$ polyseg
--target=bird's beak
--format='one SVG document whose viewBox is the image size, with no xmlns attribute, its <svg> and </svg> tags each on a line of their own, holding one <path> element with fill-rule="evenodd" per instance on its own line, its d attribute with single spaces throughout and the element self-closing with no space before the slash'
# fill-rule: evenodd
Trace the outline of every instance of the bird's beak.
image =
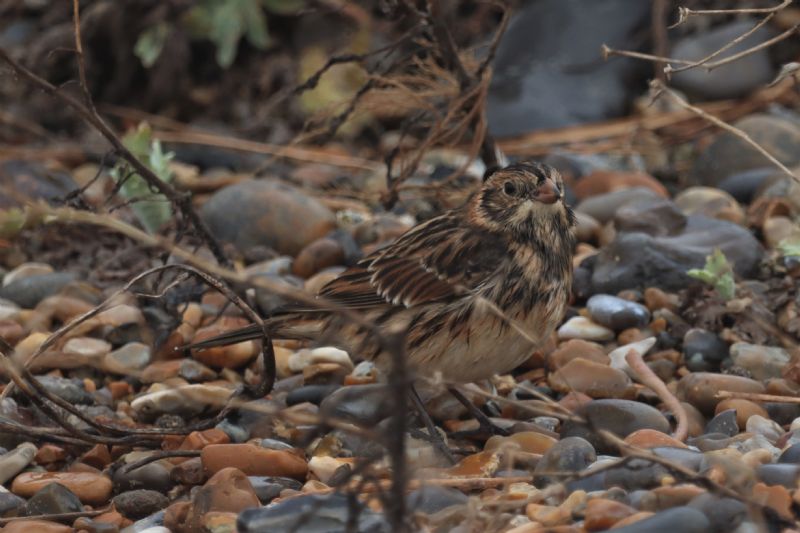
<svg viewBox="0 0 800 533">
<path fill-rule="evenodd" d="M 533 195 L 534 199 L 545 204 L 555 204 L 561 197 L 561 193 L 554 181 L 549 178 L 546 178 L 543 183 L 538 186 Z"/>
</svg>

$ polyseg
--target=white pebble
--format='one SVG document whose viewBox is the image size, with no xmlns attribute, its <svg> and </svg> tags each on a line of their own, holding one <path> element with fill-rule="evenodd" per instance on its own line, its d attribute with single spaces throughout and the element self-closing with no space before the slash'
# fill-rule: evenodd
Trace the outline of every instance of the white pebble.
<svg viewBox="0 0 800 533">
<path fill-rule="evenodd" d="M 616 334 L 610 329 L 595 323 L 585 317 L 577 316 L 570 319 L 558 329 L 558 336 L 560 340 L 579 339 L 593 341 L 604 341 L 613 339 Z"/>
</svg>

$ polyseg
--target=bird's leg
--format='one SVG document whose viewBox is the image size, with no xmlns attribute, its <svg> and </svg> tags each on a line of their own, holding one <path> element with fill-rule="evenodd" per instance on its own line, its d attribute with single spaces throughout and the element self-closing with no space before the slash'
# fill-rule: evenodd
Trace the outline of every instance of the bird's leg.
<svg viewBox="0 0 800 533">
<path fill-rule="evenodd" d="M 479 424 L 481 432 L 485 432 L 491 435 L 496 435 L 507 436 L 510 434 L 507 430 L 496 425 L 490 420 L 488 416 L 472 403 L 463 393 L 453 386 L 449 386 L 448 391 L 467 409 L 471 416 L 477 420 Z"/>
<path fill-rule="evenodd" d="M 457 463 L 455 459 L 440 433 L 436 429 L 432 420 L 425 409 L 424 403 L 413 385 L 410 385 L 410 394 L 412 401 L 428 432 L 428 440 L 453 464 Z"/>
</svg>

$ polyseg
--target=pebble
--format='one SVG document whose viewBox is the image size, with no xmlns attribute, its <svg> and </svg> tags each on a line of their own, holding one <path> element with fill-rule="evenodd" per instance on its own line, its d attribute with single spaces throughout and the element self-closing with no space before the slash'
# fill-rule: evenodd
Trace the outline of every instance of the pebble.
<svg viewBox="0 0 800 533">
<path fill-rule="evenodd" d="M 659 512 L 649 517 L 621 527 L 614 527 L 614 533 L 673 533 L 678 530 L 684 533 L 707 533 L 710 529 L 710 522 L 703 513 L 693 508 L 681 506 Z"/>
<path fill-rule="evenodd" d="M 784 432 L 780 425 L 769 419 L 756 414 L 754 414 L 747 419 L 745 430 L 750 433 L 758 434 L 763 436 L 773 443 L 779 439 L 784 433 Z"/>
<path fill-rule="evenodd" d="M 717 335 L 706 330 L 698 328 L 692 328 L 686 332 L 683 338 L 683 353 L 688 367 L 693 360 L 696 366 L 701 362 L 709 368 L 689 368 L 695 371 L 699 371 L 719 368 L 719 364 L 728 356 L 729 352 L 728 345 L 721 340 Z"/>
<path fill-rule="evenodd" d="M 549 476 L 545 473 L 558 472 L 580 472 L 594 462 L 597 458 L 595 449 L 590 442 L 582 438 L 568 436 L 563 438 L 547 450 L 534 469 L 534 485 L 541 486 L 564 481 L 561 477 Z"/>
<path fill-rule="evenodd" d="M 641 187 L 630 188 L 593 196 L 579 203 L 575 208 L 575 210 L 591 216 L 601 224 L 605 224 L 614 218 L 618 210 L 625 206 L 662 200 L 661 195 L 647 188 Z"/>
<path fill-rule="evenodd" d="M 620 331 L 629 328 L 640 328 L 646 326 L 650 320 L 650 311 L 643 305 L 614 296 L 603 294 L 598 294 L 591 297 L 587 302 L 587 309 L 592 320 L 596 323 L 616 331 Z"/>
<path fill-rule="evenodd" d="M 109 372 L 124 375 L 136 374 L 150 363 L 151 357 L 151 350 L 149 346 L 145 344 L 137 342 L 131 342 L 111 352 L 104 356 L 101 365 L 102 369 Z"/>
<path fill-rule="evenodd" d="M 763 248 L 749 230 L 732 223 L 699 215 L 688 216 L 686 224 L 678 235 L 654 236 L 641 232 L 618 232 L 613 242 L 602 248 L 591 263 L 583 262 L 575 273 L 577 283 L 586 278 L 588 287 L 576 287 L 580 294 L 615 293 L 625 289 L 655 287 L 665 290 L 679 290 L 694 282 L 686 273 L 690 268 L 703 268 L 707 257 L 718 247 L 732 264 L 736 274 L 746 278 L 754 273 L 763 254 Z"/>
<path fill-rule="evenodd" d="M 557 331 L 559 339 L 565 340 L 570 339 L 577 339 L 593 341 L 606 341 L 614 338 L 614 332 L 610 329 L 595 323 L 585 317 L 579 316 L 570 318 Z"/>
<path fill-rule="evenodd" d="M 301 528 L 305 531 L 345 531 L 349 526 L 358 531 L 367 531 L 377 533 L 387 533 L 391 530 L 383 515 L 364 507 L 358 502 L 354 503 L 344 494 L 335 493 L 328 495 L 306 495 L 287 499 L 271 505 L 242 511 L 237 518 L 237 532 L 242 533 L 258 533 L 267 531 L 277 533 L 288 533 Z M 303 518 L 302 524 L 298 523 L 299 517 Z"/>
<path fill-rule="evenodd" d="M 446 509 L 456 506 L 464 506 L 468 501 L 468 497 L 462 492 L 453 488 L 430 485 L 426 485 L 410 492 L 407 497 L 409 510 L 416 513 L 423 513 L 427 515 L 432 515 Z"/>
<path fill-rule="evenodd" d="M 201 363 L 212 368 L 227 368 L 236 369 L 248 364 L 259 351 L 256 341 L 250 340 L 228 345 L 192 351 L 192 357 Z M 234 329 L 247 325 L 244 321 L 231 319 L 223 320 L 198 330 L 192 342 L 198 342 L 227 332 Z"/>
<path fill-rule="evenodd" d="M 755 502 L 760 503 L 769 507 L 773 510 L 782 518 L 786 520 L 793 520 L 792 505 L 792 498 L 787 488 L 780 485 L 776 485 L 768 486 L 764 483 L 758 482 L 752 487 L 752 498 Z"/>
<path fill-rule="evenodd" d="M 169 479 L 176 484 L 189 485 L 201 485 L 207 478 L 203 466 L 202 461 L 200 457 L 192 457 L 174 466 L 169 472 Z"/>
<path fill-rule="evenodd" d="M 618 522 L 623 519 L 636 513 L 636 509 L 617 501 L 601 498 L 594 498 L 587 501 L 585 510 L 584 525 L 587 531 L 604 531 L 610 529 Z"/>
<path fill-rule="evenodd" d="M 171 489 L 173 484 L 170 478 L 170 473 L 164 465 L 157 461 L 126 472 L 121 468 L 117 469 L 113 475 L 114 492 L 119 493 L 132 490 L 145 489 L 153 490 L 161 492 L 165 492 Z M 146 457 L 149 453 L 132 452 L 122 457 L 120 462 L 124 465 L 135 462 Z"/>
<path fill-rule="evenodd" d="M 488 439 L 484 447 L 484 451 L 511 450 L 535 454 L 544 454 L 558 442 L 555 438 L 535 431 L 524 431 L 515 433 L 509 436 L 493 436 Z"/>
<path fill-rule="evenodd" d="M 239 250 L 247 250 L 260 246 L 266 246 L 284 254 L 295 256 L 306 246 L 325 235 L 336 227 L 335 215 L 321 203 L 299 189 L 278 181 L 261 179 L 244 181 L 221 189 L 208 199 L 200 211 L 200 216 L 208 225 L 212 233 L 220 240 L 233 243 Z"/>
<path fill-rule="evenodd" d="M 13 520 L 6 525 L 3 529 L 3 533 L 28 533 L 32 532 L 41 533 L 73 533 L 73 528 L 69 526 L 55 522 L 43 520 Z"/>
<path fill-rule="evenodd" d="M 679 90 L 704 99 L 720 99 L 741 97 L 772 80 L 775 74 L 767 49 L 762 49 L 746 55 L 731 63 L 712 69 L 696 68 L 671 74 L 671 83 Z M 676 41 L 672 47 L 671 54 L 675 57 L 691 61 L 703 59 L 753 29 L 757 21 L 753 19 L 742 19 L 723 24 L 714 28 L 688 35 Z M 776 33 L 768 26 L 760 28 L 741 41 L 729 47 L 713 59 L 717 61 L 751 48 L 773 37 Z"/>
<path fill-rule="evenodd" d="M 58 483 L 69 489 L 84 503 L 92 505 L 100 505 L 106 502 L 111 495 L 112 483 L 110 479 L 103 475 L 85 472 L 27 472 L 19 475 L 14 479 L 11 489 L 15 494 L 24 497 L 30 497 L 42 488 L 49 484 Z"/>
<path fill-rule="evenodd" d="M 144 489 L 140 489 L 122 493 L 114 497 L 112 501 L 115 509 L 128 519 L 137 520 L 148 516 L 159 511 L 164 508 L 169 504 L 169 499 L 163 494 L 156 491 Z"/>
<path fill-rule="evenodd" d="M 783 450 L 783 451 L 778 460 L 778 462 L 783 463 L 800 464 L 800 443 L 795 443 Z"/>
<path fill-rule="evenodd" d="M 339 365 L 346 369 L 348 372 L 353 370 L 354 366 L 349 354 L 345 351 L 334 347 L 322 347 L 318 348 L 301 350 L 290 355 L 288 362 L 289 369 L 293 372 L 301 372 L 307 367 L 314 364 L 331 363 Z"/>
<path fill-rule="evenodd" d="M 648 429 L 640 429 L 629 434 L 624 440 L 627 444 L 647 449 L 659 447 L 665 447 L 686 448 L 687 446 L 682 442 L 674 438 L 659 431 Z"/>
<path fill-rule="evenodd" d="M 276 498 L 280 496 L 281 492 L 288 489 L 290 490 L 299 491 L 302 489 L 302 483 L 292 478 L 269 476 L 249 476 L 248 478 L 258 498 L 262 504 L 266 505 Z"/>
<path fill-rule="evenodd" d="M 738 224 L 743 224 L 745 220 L 745 212 L 735 199 L 728 193 L 717 188 L 696 186 L 685 189 L 674 198 L 675 205 L 686 215 L 699 214 L 722 220 L 726 220 Z"/>
<path fill-rule="evenodd" d="M 28 465 L 32 462 L 37 452 L 37 447 L 29 441 L 21 444 L 15 449 L 0 456 L 0 485 L 11 479 L 24 469 Z"/>
<path fill-rule="evenodd" d="M 55 294 L 68 284 L 75 280 L 75 275 L 71 273 L 62 273 L 54 272 L 51 273 L 35 275 L 24 277 L 0 287 L 0 298 L 11 301 L 25 309 L 33 309 L 44 299 Z"/>
<path fill-rule="evenodd" d="M 357 423 L 361 423 L 372 426 L 391 415 L 391 411 L 385 386 L 378 384 L 369 384 L 365 385 L 355 385 L 339 388 L 322 401 L 320 405 L 320 411 L 323 415 L 333 418 L 343 418 Z"/>
<path fill-rule="evenodd" d="M 71 513 L 83 511 L 83 507 L 80 500 L 69 488 L 59 483 L 51 483 L 38 490 L 25 504 L 21 510 L 20 516 L 33 516 L 50 514 Z"/>
<path fill-rule="evenodd" d="M 131 406 L 138 416 L 146 418 L 154 418 L 162 414 L 176 414 L 187 417 L 195 416 L 209 409 L 222 407 L 226 403 L 233 391 L 226 387 L 204 384 L 190 384 L 164 390 L 160 390 L 146 393 L 136 398 L 131 402 Z"/>
<path fill-rule="evenodd" d="M 204 468 L 209 475 L 215 474 L 225 468 L 230 467 L 236 468 L 248 475 L 288 477 L 298 479 L 305 479 L 308 470 L 308 466 L 305 460 L 292 452 L 280 450 L 272 450 L 250 444 L 216 444 L 207 446 L 202 449 L 201 456 Z"/>
<path fill-rule="evenodd" d="M 739 412 L 735 409 L 720 409 L 721 402 L 717 407 L 717 413 L 711 421 L 710 420 L 705 429 L 705 433 L 712 434 L 720 434 L 732 437 L 738 434 L 740 430 L 740 426 L 737 421 Z M 744 422 L 746 423 L 746 418 Z"/>
<path fill-rule="evenodd" d="M 791 358 L 788 352 L 782 348 L 750 344 L 742 342 L 731 344 L 730 351 L 730 356 L 736 366 L 746 369 L 754 379 L 763 381 L 772 378 L 780 378 L 782 375 L 782 371 Z"/>
<path fill-rule="evenodd" d="M 637 187 L 643 187 L 649 189 L 663 197 L 669 197 L 667 190 L 657 179 L 647 173 L 639 172 L 626 172 L 602 170 L 596 170 L 578 179 L 573 189 L 576 196 L 579 200 L 614 191 Z"/>
<path fill-rule="evenodd" d="M 292 265 L 292 273 L 302 278 L 309 278 L 324 269 L 330 267 L 343 264 L 345 260 L 345 252 L 342 246 L 339 242 L 331 238 L 325 237 L 316 240 L 307 245 L 299 252 Z"/>
<path fill-rule="evenodd" d="M 582 437 L 590 442 L 599 451 L 604 452 L 610 448 L 600 437 L 595 434 L 592 428 L 608 430 L 623 439 L 635 431 L 642 429 L 651 429 L 667 434 L 670 430 L 670 426 L 666 418 L 656 409 L 644 403 L 621 399 L 602 399 L 592 401 L 578 409 L 576 414 L 588 421 L 588 425 L 575 421 L 569 420 L 564 423 L 561 432 L 561 438 L 575 436 Z"/>
<path fill-rule="evenodd" d="M 607 365 L 610 361 L 602 346 L 596 343 L 587 341 L 580 339 L 571 339 L 559 345 L 557 349 L 547 355 L 547 365 L 552 370 L 557 370 L 576 358 L 592 361 L 596 363 Z"/>
<path fill-rule="evenodd" d="M 765 418 L 769 418 L 769 414 L 764 407 L 755 402 L 749 400 L 736 398 L 728 398 L 721 401 L 716 407 L 715 412 L 720 413 L 726 410 L 735 410 L 735 417 L 734 421 L 740 430 L 745 430 L 747 420 L 754 415 L 758 415 Z"/>
<path fill-rule="evenodd" d="M 656 343 L 655 337 L 649 337 L 642 340 L 621 346 L 615 349 L 608 354 L 610 361 L 610 366 L 621 371 L 634 378 L 638 379 L 637 375 L 630 367 L 626 359 L 628 353 L 632 350 L 642 356 L 644 356 Z"/>
<path fill-rule="evenodd" d="M 2 276 L 2 286 L 6 286 L 18 280 L 38 275 L 50 274 L 54 272 L 53 267 L 46 263 L 32 262 L 28 262 L 22 264 L 11 270 Z"/>
<path fill-rule="evenodd" d="M 79 358 L 87 364 L 93 364 L 98 365 L 97 360 L 101 358 L 110 352 L 112 348 L 110 344 L 103 340 L 90 337 L 76 337 L 68 340 L 64 345 L 61 352 L 66 356 L 72 356 Z"/>
<path fill-rule="evenodd" d="M 774 166 L 763 155 L 740 137 L 729 132 L 721 132 L 714 140 L 698 157 L 695 161 L 690 174 L 690 179 L 697 183 L 714 186 L 730 176 L 749 170 Z M 741 130 L 780 161 L 790 168 L 800 164 L 800 127 L 790 119 L 756 112 L 733 123 L 735 127 Z"/>
<path fill-rule="evenodd" d="M 677 388 L 679 398 L 693 405 L 703 413 L 709 415 L 713 413 L 716 406 L 722 400 L 716 395 L 720 391 L 726 391 L 752 393 L 765 393 L 765 387 L 757 381 L 745 377 L 704 372 L 696 372 L 687 375 L 679 381 Z"/>
<path fill-rule="evenodd" d="M 758 480 L 763 482 L 767 485 L 781 485 L 790 489 L 795 489 L 800 481 L 800 465 L 794 464 L 781 463 L 779 464 L 762 464 L 756 467 L 756 473 Z"/>
<path fill-rule="evenodd" d="M 548 376 L 548 383 L 553 390 L 564 393 L 572 391 L 584 393 L 593 398 L 624 398 L 631 399 L 635 397 L 636 390 L 629 376 L 623 371 L 585 359 L 575 358 Z"/>
</svg>

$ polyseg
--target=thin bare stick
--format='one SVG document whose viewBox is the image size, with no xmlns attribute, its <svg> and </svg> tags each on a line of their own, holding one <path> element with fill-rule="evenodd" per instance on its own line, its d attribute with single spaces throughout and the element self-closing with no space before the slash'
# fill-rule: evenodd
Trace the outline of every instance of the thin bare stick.
<svg viewBox="0 0 800 533">
<path fill-rule="evenodd" d="M 795 404 L 800 404 L 800 397 L 792 396 L 785 396 L 760 393 L 753 393 L 733 391 L 719 391 L 715 396 L 720 399 L 734 398 L 739 399 L 743 399 L 762 402 L 769 402 Z"/>
<path fill-rule="evenodd" d="M 670 89 L 660 81 L 656 80 L 652 80 L 650 86 L 657 94 L 664 94 L 670 98 L 673 102 L 725 130 L 740 138 L 760 153 L 783 172 L 794 180 L 800 182 L 800 177 L 789 169 L 775 157 L 743 131 L 727 123 L 697 107 L 689 103 L 674 91 Z"/>
<path fill-rule="evenodd" d="M 676 63 L 686 65 L 694 65 L 693 61 L 679 59 L 632 51 L 623 50 L 619 50 L 611 48 L 604 43 L 601 47 L 601 52 L 605 60 L 612 56 L 619 56 L 658 62 L 663 63 Z"/>
<path fill-rule="evenodd" d="M 88 87 L 81 36 L 80 21 L 79 0 L 73 0 L 73 19 L 75 47 L 75 53 L 78 66 L 79 78 L 79 83 L 84 96 L 85 104 L 94 111 L 94 104 Z"/>
<path fill-rule="evenodd" d="M 682 67 L 676 68 L 675 69 L 668 65 L 663 69 L 668 78 L 671 73 L 684 71 L 704 64 L 728 49 L 733 46 L 741 42 L 751 35 L 766 24 L 774 17 L 774 12 L 760 21 L 752 28 L 735 39 L 727 43 L 722 47 L 703 58 Z"/>
<path fill-rule="evenodd" d="M 637 351 L 632 349 L 626 354 L 625 359 L 629 366 L 636 374 L 640 382 L 655 392 L 668 408 L 676 416 L 677 422 L 673 437 L 682 442 L 685 441 L 688 435 L 688 416 L 685 409 L 675 396 L 671 393 L 662 380 L 647 366 L 642 357 Z"/>
<path fill-rule="evenodd" d="M 770 8 L 749 8 L 722 10 L 694 10 L 683 7 L 679 7 L 678 19 L 675 24 L 669 27 L 671 29 L 685 22 L 692 16 L 709 15 L 753 14 L 759 14 L 774 13 L 787 7 L 791 4 L 793 0 L 784 0 L 780 5 Z"/>
<path fill-rule="evenodd" d="M 775 44 L 795 34 L 800 24 L 796 24 L 791 28 L 781 34 L 759 44 L 753 47 L 738 53 L 715 62 L 706 64 L 705 67 L 708 71 L 723 65 L 734 61 Z"/>
</svg>

